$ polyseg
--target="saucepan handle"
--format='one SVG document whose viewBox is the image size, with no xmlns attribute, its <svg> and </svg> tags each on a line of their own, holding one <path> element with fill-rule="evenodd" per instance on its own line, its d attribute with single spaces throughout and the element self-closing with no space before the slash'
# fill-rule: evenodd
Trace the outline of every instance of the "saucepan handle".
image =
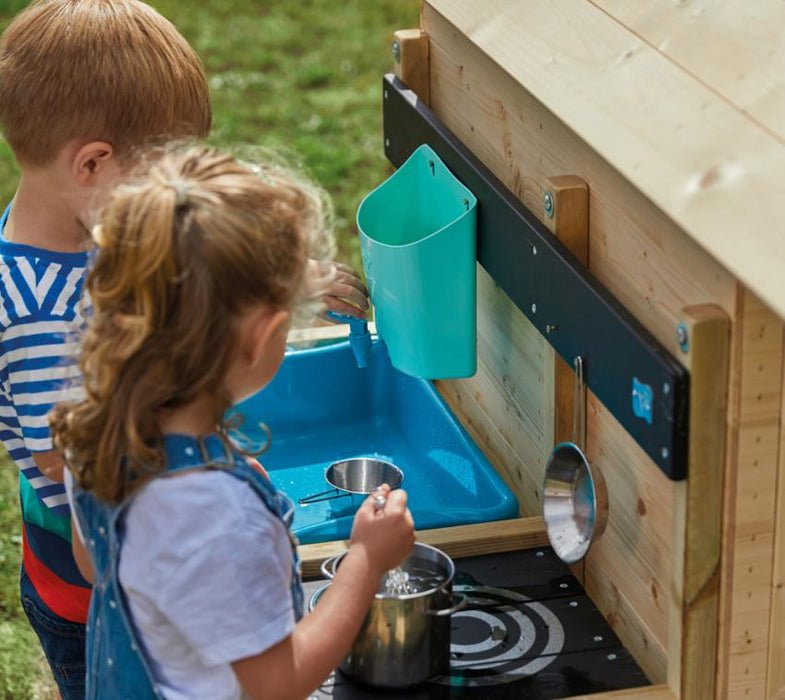
<svg viewBox="0 0 785 700">
<path fill-rule="evenodd" d="M 433 616 L 440 617 L 449 616 L 465 608 L 468 602 L 468 597 L 458 593 L 459 601 L 451 607 L 442 609 L 426 611 L 426 614 Z"/>
<path fill-rule="evenodd" d="M 341 557 L 341 555 L 328 558 L 323 561 L 321 565 L 321 572 L 323 576 L 331 580 L 334 578 L 335 573 L 335 569 L 337 562 Z"/>
</svg>

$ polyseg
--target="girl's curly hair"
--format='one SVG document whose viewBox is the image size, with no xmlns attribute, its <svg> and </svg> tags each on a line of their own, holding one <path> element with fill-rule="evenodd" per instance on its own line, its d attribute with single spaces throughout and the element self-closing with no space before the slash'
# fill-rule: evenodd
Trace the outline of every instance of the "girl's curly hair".
<svg viewBox="0 0 785 700">
<path fill-rule="evenodd" d="M 56 448 L 63 453 L 78 483 L 104 501 L 119 503 L 164 466 L 157 417 L 160 411 L 185 405 L 206 392 L 218 397 L 215 420 L 226 439 L 223 416 L 230 403 L 222 388 L 235 345 L 235 318 L 252 304 L 265 303 L 275 308 L 292 308 L 303 286 L 306 261 L 314 239 L 327 237 L 321 223 L 321 197 L 287 173 L 276 168 L 252 169 L 229 156 L 205 147 L 191 146 L 155 156 L 138 176 L 114 190 L 93 234 L 100 251 L 86 285 L 94 310 L 85 335 L 80 363 L 86 398 L 79 403 L 59 405 L 51 414 L 50 422 Z"/>
</svg>

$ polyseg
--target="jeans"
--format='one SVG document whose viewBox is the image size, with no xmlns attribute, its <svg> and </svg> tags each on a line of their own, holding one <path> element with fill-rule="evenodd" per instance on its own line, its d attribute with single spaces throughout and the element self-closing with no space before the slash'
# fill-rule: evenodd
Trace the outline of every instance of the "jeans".
<svg viewBox="0 0 785 700">
<path fill-rule="evenodd" d="M 85 625 L 68 621 L 54 614 L 39 597 L 23 568 L 22 568 L 20 582 L 22 606 L 32 627 L 38 636 L 63 700 L 84 700 L 85 694 Z"/>
</svg>

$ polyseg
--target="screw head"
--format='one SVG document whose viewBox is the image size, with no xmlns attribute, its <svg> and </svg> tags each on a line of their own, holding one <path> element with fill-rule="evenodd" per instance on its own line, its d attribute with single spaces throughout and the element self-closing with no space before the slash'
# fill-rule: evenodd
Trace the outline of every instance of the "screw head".
<svg viewBox="0 0 785 700">
<path fill-rule="evenodd" d="M 554 211 L 554 201 L 553 196 L 551 192 L 545 192 L 543 199 L 543 205 L 545 213 L 548 218 L 552 218 Z"/>
<path fill-rule="evenodd" d="M 401 48 L 399 40 L 395 39 L 392 44 L 392 53 L 394 60 L 396 63 L 400 62 L 401 56 Z"/>
<path fill-rule="evenodd" d="M 388 147 L 390 146 L 390 142 L 389 138 L 386 138 L 385 141 L 385 146 Z"/>
<path fill-rule="evenodd" d="M 611 661 L 615 660 L 617 657 L 617 655 L 612 653 L 607 655 L 607 659 Z"/>
<path fill-rule="evenodd" d="M 532 304 L 531 307 L 531 309 L 532 313 L 536 313 L 537 309 L 537 308 L 536 304 Z"/>
<path fill-rule="evenodd" d="M 668 394 L 669 396 L 670 390 L 671 388 L 669 383 L 666 381 L 663 385 L 663 394 L 667 396 Z"/>
<path fill-rule="evenodd" d="M 667 447 L 663 446 L 661 450 L 661 455 L 663 459 L 668 459 L 669 455 L 669 451 Z"/>
<path fill-rule="evenodd" d="M 681 323 L 677 328 L 677 332 L 676 334 L 678 343 L 682 352 L 686 353 L 689 348 L 689 336 L 688 331 L 685 324 Z"/>
</svg>

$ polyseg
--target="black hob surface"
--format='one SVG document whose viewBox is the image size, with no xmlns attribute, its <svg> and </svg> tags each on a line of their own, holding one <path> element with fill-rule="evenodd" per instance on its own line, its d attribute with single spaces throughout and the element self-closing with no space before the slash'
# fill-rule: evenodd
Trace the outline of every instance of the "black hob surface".
<svg viewBox="0 0 785 700">
<path fill-rule="evenodd" d="M 469 605 L 452 616 L 450 674 L 415 687 L 394 692 L 359 686 L 337 671 L 310 698 L 314 700 L 329 698 L 349 700 L 369 700 L 373 698 L 419 700 L 458 697 L 479 700 L 548 699 L 649 685 L 648 680 L 565 565 L 548 548 L 457 559 L 454 592 L 468 596 Z M 304 583 L 308 597 L 323 585 L 325 581 L 317 580 Z"/>
</svg>

